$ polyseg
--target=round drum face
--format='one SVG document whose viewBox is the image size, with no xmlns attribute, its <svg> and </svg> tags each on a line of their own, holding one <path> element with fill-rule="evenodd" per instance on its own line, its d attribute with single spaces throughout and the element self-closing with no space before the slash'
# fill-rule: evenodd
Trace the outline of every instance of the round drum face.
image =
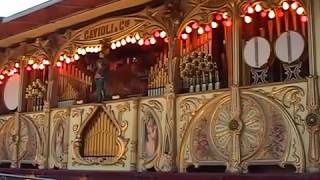
<svg viewBox="0 0 320 180">
<path fill-rule="evenodd" d="M 260 68 L 267 63 L 270 56 L 271 50 L 270 44 L 269 43 L 265 38 L 259 37 L 254 37 L 248 41 L 244 48 L 244 54 L 243 54 L 245 62 L 251 67 L 256 68 Z"/>
<path fill-rule="evenodd" d="M 10 77 L 6 83 L 4 90 L 3 97 L 5 106 L 10 110 L 15 110 L 18 106 L 18 100 L 20 85 L 20 75 L 16 74 L 16 75 Z"/>
<path fill-rule="evenodd" d="M 303 53 L 305 45 L 305 43 L 303 37 L 299 33 L 292 31 L 287 31 L 289 32 L 282 33 L 278 38 L 276 41 L 275 46 L 275 53 L 278 59 L 283 62 L 289 64 L 294 62 L 300 58 Z"/>
</svg>

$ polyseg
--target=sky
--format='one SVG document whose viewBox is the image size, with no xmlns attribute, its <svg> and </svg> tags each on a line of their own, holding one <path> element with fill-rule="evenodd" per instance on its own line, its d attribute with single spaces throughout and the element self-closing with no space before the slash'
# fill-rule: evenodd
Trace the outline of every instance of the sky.
<svg viewBox="0 0 320 180">
<path fill-rule="evenodd" d="M 50 0 L 0 0 L 0 17 L 8 17 L 15 14 L 25 10 L 43 3 L 48 1 Z"/>
</svg>

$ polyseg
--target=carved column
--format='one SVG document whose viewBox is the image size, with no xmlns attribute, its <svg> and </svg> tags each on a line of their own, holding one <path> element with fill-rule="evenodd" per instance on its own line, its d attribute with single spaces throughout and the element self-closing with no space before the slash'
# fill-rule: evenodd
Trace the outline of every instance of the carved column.
<svg viewBox="0 0 320 180">
<path fill-rule="evenodd" d="M 232 132 L 232 152 L 231 156 L 227 162 L 227 167 L 226 171 L 232 173 L 241 173 L 243 170 L 241 166 L 241 158 L 240 139 L 242 126 L 241 115 L 241 102 L 239 84 L 239 73 L 240 51 L 240 21 L 239 17 L 240 13 L 236 2 L 234 1 L 232 5 L 232 16 L 233 22 L 232 31 L 233 47 L 232 51 L 233 65 L 233 70 L 232 74 L 233 76 L 232 80 L 231 95 L 232 106 L 231 111 L 231 120 L 229 123 L 229 128 Z"/>
<path fill-rule="evenodd" d="M 308 24 L 308 39 L 309 61 L 309 67 L 310 75 L 308 78 L 307 103 L 308 114 L 305 121 L 309 132 L 309 141 L 308 154 L 309 164 L 307 169 L 311 172 L 319 172 L 320 168 L 320 125 L 319 102 L 319 79 L 318 79 L 320 67 L 320 63 L 317 62 L 320 60 L 320 52 L 315 50 L 320 47 L 320 37 L 319 33 L 316 33 L 320 26 L 320 19 L 319 21 L 320 13 L 320 2 L 316 0 L 306 0 L 306 7 L 309 19 Z"/>
</svg>

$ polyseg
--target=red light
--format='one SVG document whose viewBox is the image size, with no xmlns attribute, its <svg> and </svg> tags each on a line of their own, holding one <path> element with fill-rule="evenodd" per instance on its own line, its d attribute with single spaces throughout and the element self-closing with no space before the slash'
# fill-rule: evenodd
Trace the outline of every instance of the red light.
<svg viewBox="0 0 320 180">
<path fill-rule="evenodd" d="M 193 29 L 197 29 L 199 26 L 197 23 L 193 23 L 192 26 Z"/>
<path fill-rule="evenodd" d="M 60 61 L 56 63 L 57 67 L 61 67 L 62 65 L 62 63 Z"/>
<path fill-rule="evenodd" d="M 146 46 L 150 45 L 150 41 L 147 39 L 145 39 L 144 43 Z"/>
<path fill-rule="evenodd" d="M 205 26 L 205 31 L 208 32 L 212 31 L 211 30 L 211 27 L 208 25 Z"/>
<path fill-rule="evenodd" d="M 278 17 L 283 17 L 284 15 L 284 13 L 282 9 L 278 9 L 277 14 Z"/>
<path fill-rule="evenodd" d="M 0 85 L 4 84 L 3 83 L 3 81 L 0 81 Z"/>
<path fill-rule="evenodd" d="M 223 21 L 223 24 L 228 27 L 230 27 L 232 24 L 231 20 L 226 20 L 228 21 Z"/>
<path fill-rule="evenodd" d="M 186 33 L 183 33 L 181 36 L 182 39 L 185 40 L 189 37 L 188 36 Z"/>
<path fill-rule="evenodd" d="M 219 14 L 218 13 L 215 17 L 216 20 L 220 21 L 222 18 L 223 17 Z"/>
<path fill-rule="evenodd" d="M 164 40 L 164 42 L 168 43 L 169 41 L 168 37 L 167 36 Z"/>
<path fill-rule="evenodd" d="M 27 66 L 26 69 L 27 71 L 31 71 L 33 69 L 29 66 Z"/>
<path fill-rule="evenodd" d="M 307 16 L 301 16 L 300 19 L 301 22 L 307 22 L 308 20 Z"/>
<path fill-rule="evenodd" d="M 267 12 L 265 11 L 263 11 L 260 13 L 261 17 L 265 18 L 267 16 Z"/>
<path fill-rule="evenodd" d="M 155 31 L 154 33 L 154 37 L 159 38 L 160 36 L 160 35 L 159 31 Z"/>
</svg>

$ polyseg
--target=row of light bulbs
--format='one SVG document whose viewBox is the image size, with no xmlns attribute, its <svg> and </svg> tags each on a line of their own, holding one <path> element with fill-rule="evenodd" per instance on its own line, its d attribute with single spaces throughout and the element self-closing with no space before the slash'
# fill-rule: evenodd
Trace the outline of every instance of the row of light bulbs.
<svg viewBox="0 0 320 180">
<path fill-rule="evenodd" d="M 277 13 L 276 15 L 276 11 L 271 9 L 267 12 L 263 10 L 263 8 L 260 4 L 256 4 L 254 7 L 250 5 L 250 6 L 246 7 L 248 8 L 244 11 L 247 13 L 244 17 L 244 22 L 248 24 L 252 22 L 252 17 L 249 15 L 255 13 L 261 13 L 261 16 L 264 17 L 268 15 L 269 19 L 274 19 L 276 16 L 277 15 L 281 18 L 284 14 L 282 10 L 280 9 L 279 8 Z M 282 9 L 285 11 L 289 10 L 290 8 L 295 11 L 299 15 L 301 15 L 301 20 L 302 22 L 306 22 L 307 21 L 307 17 L 305 16 L 303 16 L 305 12 L 304 8 L 297 3 L 298 2 L 292 2 L 290 5 L 288 1 L 284 1 L 282 4 Z"/>
<path fill-rule="evenodd" d="M 189 23 L 190 24 L 186 26 L 185 29 L 184 33 L 181 34 L 181 38 L 184 40 L 188 39 L 190 33 L 192 33 L 195 29 L 199 35 L 201 35 L 206 32 L 210 32 L 213 29 L 215 29 L 219 27 L 219 25 L 218 21 L 222 21 L 222 24 L 228 27 L 232 25 L 232 22 L 229 16 L 228 12 L 225 12 L 221 14 L 220 13 L 216 14 L 213 16 L 214 18 L 212 22 L 203 26 L 199 25 L 197 22 Z"/>
<path fill-rule="evenodd" d="M 49 60 L 45 59 L 40 60 L 42 61 L 37 62 L 33 59 L 29 59 L 28 61 L 28 65 L 26 66 L 26 70 L 29 71 L 33 70 L 31 69 L 38 70 L 38 69 L 41 70 L 45 69 L 45 66 L 51 65 L 50 64 Z"/>
<path fill-rule="evenodd" d="M 121 47 L 121 46 L 125 46 L 125 45 L 130 43 L 132 44 L 136 44 L 136 43 L 140 45 L 140 46 L 147 45 L 145 46 L 152 45 L 156 44 L 157 41 L 156 38 L 160 38 L 165 39 L 166 43 L 167 41 L 165 38 L 167 37 L 167 33 L 164 31 L 156 31 L 153 33 L 153 37 L 145 38 L 141 38 L 140 34 L 138 33 L 137 33 L 133 36 L 127 36 L 127 37 L 112 43 L 111 45 L 111 49 L 114 50 Z"/>
<path fill-rule="evenodd" d="M 9 68 L 8 69 L 4 69 L 1 71 L 0 78 L 0 85 L 3 84 L 3 80 L 7 77 L 5 76 L 10 77 L 19 72 L 20 64 L 17 62 Z"/>
<path fill-rule="evenodd" d="M 77 49 L 77 54 L 82 55 L 84 55 L 88 53 L 99 53 L 102 49 L 101 45 L 96 45 L 98 46 L 93 46 L 81 47 Z"/>
</svg>

